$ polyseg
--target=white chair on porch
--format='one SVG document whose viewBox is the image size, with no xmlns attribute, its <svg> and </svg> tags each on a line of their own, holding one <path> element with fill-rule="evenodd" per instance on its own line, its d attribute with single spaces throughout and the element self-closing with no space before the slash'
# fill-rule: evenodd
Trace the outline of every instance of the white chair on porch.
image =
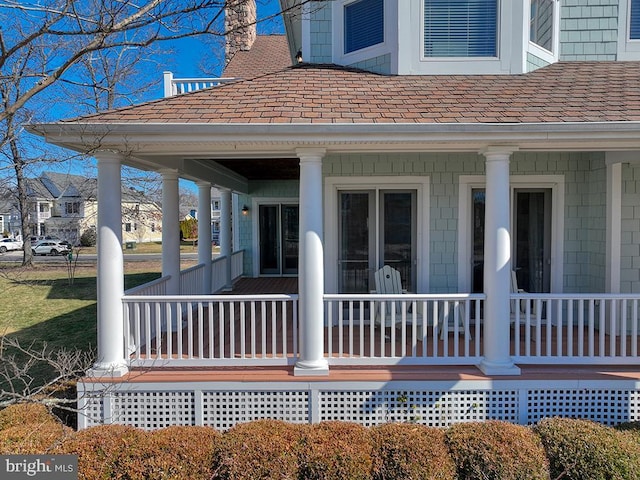
<svg viewBox="0 0 640 480">
<path fill-rule="evenodd" d="M 517 309 L 519 309 L 521 314 L 525 314 L 526 312 L 527 300 L 522 299 L 519 302 L 515 300 L 511 300 L 511 319 L 515 321 Z M 516 272 L 513 269 L 511 272 L 511 293 L 529 293 L 520 287 L 519 289 Z M 536 305 L 533 301 L 530 308 L 530 314 L 535 316 L 536 310 Z"/>
<path fill-rule="evenodd" d="M 400 272 L 389 265 L 385 265 L 374 273 L 375 289 L 374 293 L 379 294 L 403 294 L 408 292 L 402 286 Z M 400 328 L 400 323 L 402 319 L 402 302 L 398 301 L 394 302 L 388 301 L 384 301 L 384 313 L 381 307 L 376 310 L 376 323 L 380 324 L 382 320 L 387 327 L 387 320 L 394 322 L 396 328 Z M 416 312 L 417 320 L 417 337 L 422 338 L 422 315 Z M 410 308 L 407 307 L 406 318 L 409 325 L 413 318 L 413 314 Z M 392 319 L 393 307 L 395 302 L 395 317 Z"/>
</svg>

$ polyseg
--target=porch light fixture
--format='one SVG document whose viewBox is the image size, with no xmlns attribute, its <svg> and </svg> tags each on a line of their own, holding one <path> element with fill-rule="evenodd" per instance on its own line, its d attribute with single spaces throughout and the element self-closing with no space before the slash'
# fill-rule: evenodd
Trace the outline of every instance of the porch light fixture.
<svg viewBox="0 0 640 480">
<path fill-rule="evenodd" d="M 249 212 L 249 209 L 247 205 L 244 205 L 241 211 L 243 216 L 247 216 Z"/>
<path fill-rule="evenodd" d="M 296 63 L 299 64 L 303 62 L 302 52 L 300 51 L 298 51 L 296 55 Z"/>
</svg>

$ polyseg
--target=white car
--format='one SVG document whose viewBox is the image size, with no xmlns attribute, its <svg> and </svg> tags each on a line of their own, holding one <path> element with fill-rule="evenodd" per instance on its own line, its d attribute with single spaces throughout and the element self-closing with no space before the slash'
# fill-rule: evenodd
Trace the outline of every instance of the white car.
<svg viewBox="0 0 640 480">
<path fill-rule="evenodd" d="M 0 240 L 0 253 L 5 253 L 8 251 L 21 250 L 24 242 L 8 238 L 4 238 Z"/>
<path fill-rule="evenodd" d="M 69 246 L 65 244 L 58 241 L 52 240 L 41 240 L 34 246 L 32 248 L 34 255 L 52 255 L 67 254 L 69 251 Z"/>
</svg>

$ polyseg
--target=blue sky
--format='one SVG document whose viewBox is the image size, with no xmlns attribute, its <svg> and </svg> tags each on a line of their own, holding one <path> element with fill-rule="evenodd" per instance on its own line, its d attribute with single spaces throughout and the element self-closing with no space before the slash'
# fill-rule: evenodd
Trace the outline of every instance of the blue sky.
<svg viewBox="0 0 640 480">
<path fill-rule="evenodd" d="M 221 72 L 221 63 L 224 53 L 224 43 L 220 40 L 217 45 L 200 37 L 194 37 L 160 45 L 162 49 L 167 51 L 166 55 L 157 56 L 151 60 L 155 62 L 160 66 L 159 71 L 169 70 L 178 78 L 192 77 L 219 76 Z M 85 175 L 95 175 L 93 162 L 85 162 L 71 161 L 56 165 L 52 164 L 33 165 L 28 175 L 38 175 L 41 169 Z M 149 74 L 155 86 L 144 98 L 136 99 L 134 103 L 162 98 L 163 92 L 162 75 L 154 68 Z M 256 0 L 258 19 L 262 19 L 278 13 L 280 9 L 279 0 Z M 259 34 L 284 33 L 284 29 L 280 16 L 276 18 L 259 22 L 257 28 Z M 60 106 L 49 111 L 48 121 L 55 121 L 65 118 L 72 118 L 85 112 L 74 111 L 74 107 L 68 105 Z M 181 186 L 191 189 L 195 188 L 191 182 L 181 182 Z M 44 141 L 38 138 L 31 139 L 41 145 Z M 202 69 L 204 62 L 206 70 Z"/>
<path fill-rule="evenodd" d="M 212 54 L 209 49 L 213 46 L 205 42 L 200 38 L 190 38 L 177 42 L 170 46 L 175 50 L 175 57 L 180 61 L 169 61 L 170 69 L 176 77 L 194 77 L 203 76 L 203 72 L 200 68 L 201 60 Z M 258 19 L 263 19 L 278 13 L 281 9 L 278 0 L 256 0 Z M 284 28 L 280 16 L 276 19 L 259 22 L 257 28 L 259 34 L 284 33 Z M 219 75 L 219 70 L 214 74 Z M 220 52 L 215 55 L 219 55 L 224 52 Z"/>
</svg>

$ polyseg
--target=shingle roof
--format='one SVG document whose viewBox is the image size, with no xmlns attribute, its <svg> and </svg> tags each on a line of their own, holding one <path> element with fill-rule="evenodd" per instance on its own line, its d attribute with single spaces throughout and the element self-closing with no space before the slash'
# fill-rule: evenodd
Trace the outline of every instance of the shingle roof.
<svg viewBox="0 0 640 480">
<path fill-rule="evenodd" d="M 640 121 L 640 62 L 560 62 L 527 74 L 515 75 L 474 75 L 388 76 L 332 65 L 303 64 L 270 74 L 209 89 L 72 120 L 84 123 L 195 123 L 243 124 L 296 123 L 516 123 Z"/>
<path fill-rule="evenodd" d="M 222 75 L 223 77 L 242 78 L 242 79 L 253 78 L 278 71 L 283 70 L 291 65 L 291 60 L 287 40 L 285 35 L 258 35 L 250 50 L 246 51 L 237 51 L 226 67 Z"/>
</svg>

